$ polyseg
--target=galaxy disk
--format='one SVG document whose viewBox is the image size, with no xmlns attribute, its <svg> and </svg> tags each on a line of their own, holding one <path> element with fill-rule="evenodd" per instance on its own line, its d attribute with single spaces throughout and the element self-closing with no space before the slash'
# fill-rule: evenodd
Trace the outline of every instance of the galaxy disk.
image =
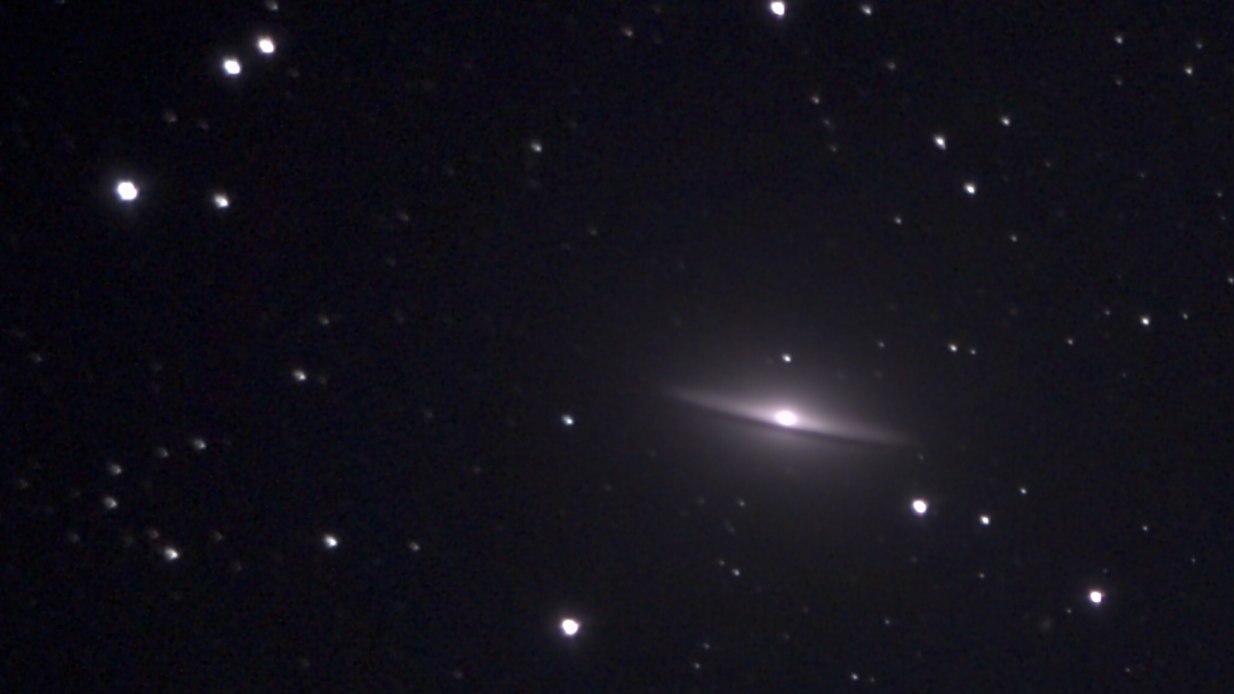
<svg viewBox="0 0 1234 694">
<path fill-rule="evenodd" d="M 902 446 L 912 444 L 908 438 L 888 428 L 845 416 L 836 406 L 825 406 L 800 395 L 764 394 L 735 395 L 697 389 L 677 388 L 667 392 L 672 399 L 718 416 L 790 431 L 803 436 L 854 444 L 874 446 Z"/>
</svg>

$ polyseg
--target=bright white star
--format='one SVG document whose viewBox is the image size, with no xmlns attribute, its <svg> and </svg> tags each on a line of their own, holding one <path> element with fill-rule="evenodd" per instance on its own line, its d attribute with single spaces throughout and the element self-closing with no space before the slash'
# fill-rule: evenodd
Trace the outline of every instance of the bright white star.
<svg viewBox="0 0 1234 694">
<path fill-rule="evenodd" d="M 790 427 L 795 425 L 798 421 L 798 417 L 794 412 L 787 410 L 783 410 L 775 413 L 775 421 L 782 426 Z"/>
</svg>

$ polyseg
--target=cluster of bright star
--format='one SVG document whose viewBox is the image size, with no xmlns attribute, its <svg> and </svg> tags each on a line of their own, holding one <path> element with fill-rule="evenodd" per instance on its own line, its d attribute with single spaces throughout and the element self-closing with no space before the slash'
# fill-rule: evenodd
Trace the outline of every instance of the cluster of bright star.
<svg viewBox="0 0 1234 694">
<path fill-rule="evenodd" d="M 126 205 L 137 203 L 142 195 L 142 186 L 138 178 L 124 176 L 115 182 L 113 189 L 117 200 Z M 226 78 L 233 79 L 238 78 L 244 73 L 244 61 L 239 55 L 230 54 L 223 57 L 218 64 L 219 69 Z M 254 50 L 262 57 L 272 57 L 276 52 L 277 46 L 274 38 L 268 35 L 259 35 L 253 42 Z M 217 190 L 209 194 L 210 203 L 215 209 L 224 210 L 230 207 L 232 203 L 230 196 L 225 191 Z M 169 114 L 167 118 L 168 122 L 176 122 L 175 114 Z"/>
</svg>

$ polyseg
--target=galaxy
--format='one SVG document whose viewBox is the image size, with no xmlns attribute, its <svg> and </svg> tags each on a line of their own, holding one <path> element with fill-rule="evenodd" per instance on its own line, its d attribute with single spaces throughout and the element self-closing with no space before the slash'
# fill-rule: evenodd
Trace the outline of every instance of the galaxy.
<svg viewBox="0 0 1234 694">
<path fill-rule="evenodd" d="M 729 418 L 766 425 L 810 437 L 875 446 L 907 446 L 913 441 L 902 434 L 867 423 L 848 420 L 835 415 L 799 396 L 786 395 L 776 396 L 753 396 L 737 397 L 685 389 L 670 391 L 670 396 L 683 403 Z"/>
</svg>

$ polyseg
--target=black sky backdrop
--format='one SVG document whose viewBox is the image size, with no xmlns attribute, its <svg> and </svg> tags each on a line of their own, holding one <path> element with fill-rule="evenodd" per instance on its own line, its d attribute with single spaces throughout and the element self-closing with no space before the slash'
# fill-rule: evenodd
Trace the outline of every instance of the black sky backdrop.
<svg viewBox="0 0 1234 694">
<path fill-rule="evenodd" d="M 1229 691 L 1234 430 L 1234 245 L 1228 217 L 1234 185 L 1234 15 L 1214 3 L 1072 3 L 790 2 L 781 17 L 766 2 L 362 2 L 332 5 L 271 1 L 194 4 L 39 2 L 14 10 L 5 32 L 0 170 L 9 192 L 0 263 L 0 388 L 5 406 L 0 648 L 6 691 L 431 692 Z M 817 404 L 816 415 L 893 428 L 913 440 L 907 447 L 830 442 L 673 397 L 683 386 L 738 400 L 785 393 Z"/>
</svg>

